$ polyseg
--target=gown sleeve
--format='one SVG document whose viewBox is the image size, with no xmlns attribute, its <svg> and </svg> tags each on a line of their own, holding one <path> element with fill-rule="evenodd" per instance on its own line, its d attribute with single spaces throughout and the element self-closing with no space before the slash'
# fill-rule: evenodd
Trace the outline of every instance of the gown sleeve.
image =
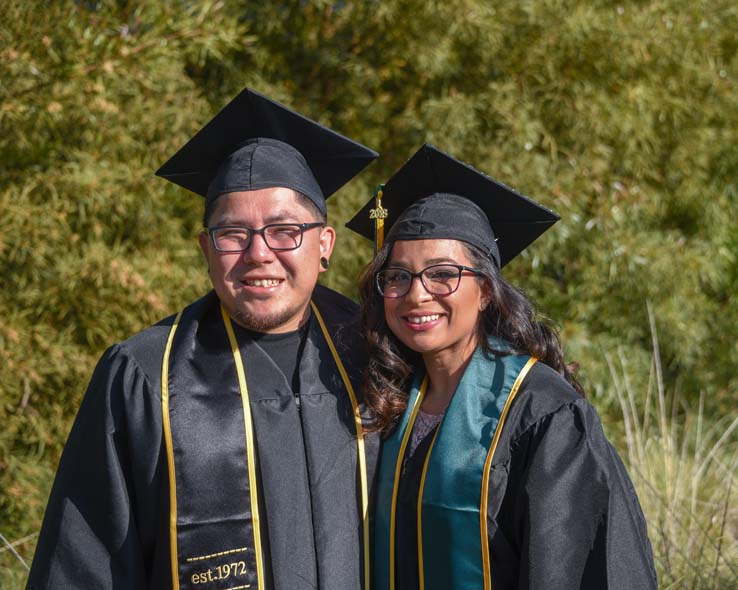
<svg viewBox="0 0 738 590">
<path fill-rule="evenodd" d="M 146 587 L 147 550 L 154 542 L 153 522 L 156 503 L 154 493 L 159 451 L 155 435 L 157 418 L 148 380 L 135 361 L 119 344 L 107 351 L 98 364 L 86 393 L 63 452 L 43 522 L 27 586 L 31 590 L 54 589 L 138 589 Z M 137 421 L 138 439 L 127 430 L 129 421 Z M 137 464 L 135 474 L 130 467 Z"/>
<path fill-rule="evenodd" d="M 511 446 L 509 482 L 500 514 L 508 516 L 500 524 L 500 529 L 506 530 L 519 558 L 518 589 L 555 590 L 591 589 L 626 590 L 655 589 L 657 585 L 650 543 L 647 536 L 645 521 L 631 482 L 619 457 L 605 436 L 597 412 L 583 398 L 566 404 L 534 423 Z"/>
</svg>

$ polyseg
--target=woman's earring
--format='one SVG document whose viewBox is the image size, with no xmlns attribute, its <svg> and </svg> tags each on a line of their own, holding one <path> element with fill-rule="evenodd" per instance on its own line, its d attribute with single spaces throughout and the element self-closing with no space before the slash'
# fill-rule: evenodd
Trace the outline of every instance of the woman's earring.
<svg viewBox="0 0 738 590">
<path fill-rule="evenodd" d="M 327 270 L 329 267 L 329 260 L 325 257 L 321 257 L 320 260 L 320 265 L 323 270 Z"/>
</svg>

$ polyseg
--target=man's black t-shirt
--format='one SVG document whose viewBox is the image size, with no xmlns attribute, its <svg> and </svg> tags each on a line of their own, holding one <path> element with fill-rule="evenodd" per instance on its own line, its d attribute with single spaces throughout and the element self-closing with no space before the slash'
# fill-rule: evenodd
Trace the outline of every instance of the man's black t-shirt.
<svg viewBox="0 0 738 590">
<path fill-rule="evenodd" d="M 298 396 L 300 391 L 299 366 L 308 332 L 309 322 L 305 322 L 302 327 L 295 331 L 283 333 L 261 333 L 248 330 L 244 330 L 264 351 L 274 362 L 285 376 L 292 389 L 293 393 Z"/>
</svg>

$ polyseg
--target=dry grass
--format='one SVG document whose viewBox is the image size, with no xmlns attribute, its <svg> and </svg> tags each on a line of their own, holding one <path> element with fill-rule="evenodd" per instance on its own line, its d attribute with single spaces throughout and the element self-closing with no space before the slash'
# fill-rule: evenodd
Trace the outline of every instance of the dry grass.
<svg viewBox="0 0 738 590">
<path fill-rule="evenodd" d="M 649 305 L 649 314 L 654 352 L 648 389 L 639 396 L 631 384 L 626 356 L 620 349 L 615 357 L 606 354 L 611 371 L 613 391 L 620 405 L 625 432 L 620 450 L 636 487 L 649 525 L 649 533 L 654 549 L 661 589 L 734 589 L 738 587 L 738 502 L 738 484 L 736 473 L 738 466 L 738 416 L 724 416 L 710 423 L 704 415 L 704 397 L 700 398 L 698 409 L 686 407 L 678 394 L 667 395 L 664 388 L 654 314 Z"/>
</svg>

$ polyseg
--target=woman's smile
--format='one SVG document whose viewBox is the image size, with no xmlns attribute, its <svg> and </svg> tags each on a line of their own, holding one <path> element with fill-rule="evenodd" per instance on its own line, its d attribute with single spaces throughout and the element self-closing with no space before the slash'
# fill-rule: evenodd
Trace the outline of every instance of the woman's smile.
<svg viewBox="0 0 738 590">
<path fill-rule="evenodd" d="M 438 313 L 430 313 L 426 312 L 424 313 L 414 313 L 403 316 L 404 319 L 407 323 L 410 330 L 423 331 L 431 330 L 439 324 L 444 314 Z"/>
<path fill-rule="evenodd" d="M 472 354 L 477 345 L 477 325 L 479 320 L 482 297 L 482 286 L 474 276 L 463 275 L 457 289 L 448 295 L 435 295 L 428 292 L 419 277 L 413 278 L 407 293 L 401 297 L 384 299 L 385 316 L 388 326 L 407 347 L 424 355 L 450 354 L 466 356 Z M 399 241 L 394 244 L 387 267 L 403 269 L 416 273 L 433 265 L 442 264 L 471 265 L 469 255 L 460 241 L 447 239 Z"/>
</svg>

